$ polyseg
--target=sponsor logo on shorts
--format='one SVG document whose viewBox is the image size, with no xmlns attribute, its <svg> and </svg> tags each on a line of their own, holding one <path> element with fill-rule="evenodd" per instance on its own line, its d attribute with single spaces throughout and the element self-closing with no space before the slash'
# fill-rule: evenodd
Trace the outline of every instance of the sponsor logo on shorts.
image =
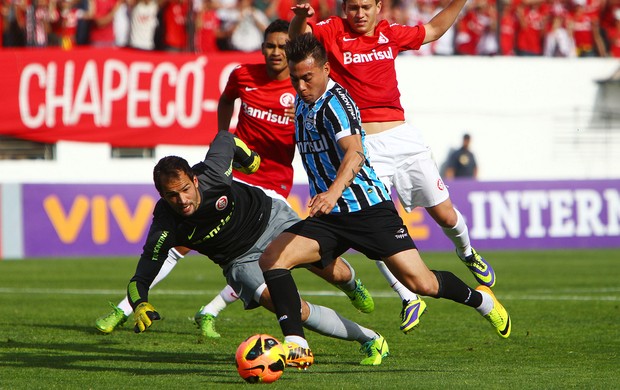
<svg viewBox="0 0 620 390">
<path fill-rule="evenodd" d="M 408 237 L 408 233 L 405 228 L 401 228 L 396 231 L 395 236 L 396 239 L 403 239 Z"/>
<path fill-rule="evenodd" d="M 227 206 L 228 204 L 228 200 L 226 196 L 222 196 L 216 201 L 215 206 L 215 208 L 219 211 L 220 211 L 224 210 Z"/>
<path fill-rule="evenodd" d="M 443 191 L 445 189 L 445 185 L 441 178 L 439 180 L 438 178 L 437 184 L 437 188 L 441 191 Z"/>
</svg>

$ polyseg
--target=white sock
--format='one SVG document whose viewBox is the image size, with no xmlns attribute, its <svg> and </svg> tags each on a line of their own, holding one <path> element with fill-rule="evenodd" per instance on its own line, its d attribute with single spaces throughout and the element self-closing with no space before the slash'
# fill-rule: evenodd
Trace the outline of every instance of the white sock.
<svg viewBox="0 0 620 390">
<path fill-rule="evenodd" d="M 298 344 L 300 347 L 305 348 L 309 348 L 309 344 L 308 344 L 307 340 L 300 336 L 290 335 L 289 336 L 285 336 L 284 341 L 285 344 L 291 342 Z"/>
<path fill-rule="evenodd" d="M 468 229 L 463 216 L 455 207 L 454 209 L 457 215 L 457 222 L 455 226 L 451 228 L 442 228 L 444 233 L 453 243 L 456 249 L 458 256 L 463 259 L 472 254 L 472 250 L 470 242 L 470 238 L 468 233 Z"/>
<path fill-rule="evenodd" d="M 411 301 L 418 299 L 418 296 L 407 288 L 399 281 L 396 278 L 382 261 L 375 261 L 376 265 L 390 285 L 390 286 L 399 296 L 401 300 Z"/>
<path fill-rule="evenodd" d="M 340 257 L 340 258 L 350 270 L 351 274 L 351 279 L 347 282 L 338 285 L 340 288 L 346 291 L 352 291 L 354 290 L 356 286 L 355 279 L 356 276 L 354 268 L 342 257 Z"/>
<path fill-rule="evenodd" d="M 224 309 L 226 308 L 228 304 L 232 303 L 239 299 L 237 295 L 233 289 L 227 284 L 213 300 L 206 305 L 201 309 L 201 314 L 209 314 L 215 317 Z"/>
<path fill-rule="evenodd" d="M 475 309 L 480 313 L 480 314 L 484 316 L 488 314 L 493 308 L 494 306 L 494 302 L 491 296 L 487 293 L 483 291 L 479 291 L 482 296 L 482 302 L 480 306 Z"/>
<path fill-rule="evenodd" d="M 357 341 L 362 344 L 379 336 L 375 331 L 373 331 L 345 318 L 332 309 L 323 306 L 307 303 L 310 309 L 310 313 L 307 320 L 303 324 L 304 327 L 321 334 L 327 336 L 350 341 Z"/>
<path fill-rule="evenodd" d="M 149 288 L 151 289 L 168 275 L 176 265 L 178 260 L 182 259 L 184 257 L 173 248 L 171 248 L 168 253 L 168 256 L 164 262 L 160 270 L 151 284 Z M 134 312 L 129 302 L 127 295 L 117 306 L 122 309 L 125 315 L 128 316 Z"/>
</svg>

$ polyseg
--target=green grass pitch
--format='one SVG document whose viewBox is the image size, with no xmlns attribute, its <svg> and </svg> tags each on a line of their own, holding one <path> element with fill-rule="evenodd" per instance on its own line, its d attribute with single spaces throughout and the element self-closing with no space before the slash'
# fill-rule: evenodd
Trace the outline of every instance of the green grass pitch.
<svg viewBox="0 0 620 390">
<path fill-rule="evenodd" d="M 406 336 L 398 330 L 401 304 L 380 275 L 373 262 L 355 254 L 346 255 L 374 297 L 376 309 L 372 314 L 359 314 L 340 291 L 304 270 L 293 272 L 303 296 L 312 302 L 332 307 L 345 316 L 381 333 L 389 343 L 391 354 L 379 367 L 360 367 L 359 344 L 329 338 L 308 332 L 307 337 L 316 356 L 316 363 L 306 372 L 288 368 L 271 388 L 294 389 L 561 389 L 620 388 L 620 250 L 528 251 L 499 251 L 481 253 L 494 265 L 497 276 L 496 294 L 510 312 L 513 323 L 512 336 L 506 340 L 499 338 L 489 324 L 472 309 L 449 301 L 427 298 L 428 310 L 417 329 Z M 237 374 L 234 362 L 235 347 L 245 338 L 255 333 L 268 333 L 281 339 L 281 333 L 274 315 L 263 309 L 244 311 L 240 302 L 236 302 L 220 314 L 216 325 L 223 338 L 203 340 L 189 318 L 225 285 L 220 269 L 206 258 L 190 256 L 180 262 L 170 276 L 151 291 L 150 301 L 164 317 L 143 334 L 133 334 L 132 318 L 121 328 L 109 335 L 100 334 L 94 327 L 94 319 L 109 311 L 108 302 L 118 303 L 136 266 L 137 258 L 83 259 L 38 259 L 0 262 L 0 389 L 222 389 L 249 386 Z M 450 270 L 474 287 L 474 279 L 452 253 L 422 253 L 430 269 Z"/>
</svg>

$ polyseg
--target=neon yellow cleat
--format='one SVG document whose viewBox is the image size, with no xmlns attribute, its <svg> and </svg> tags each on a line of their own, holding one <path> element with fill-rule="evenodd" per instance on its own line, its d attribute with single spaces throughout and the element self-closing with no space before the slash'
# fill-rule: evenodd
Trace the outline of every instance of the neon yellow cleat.
<svg viewBox="0 0 620 390">
<path fill-rule="evenodd" d="M 360 279 L 355 280 L 355 289 L 351 291 L 347 291 L 338 286 L 349 298 L 353 306 L 358 310 L 363 313 L 371 313 L 374 309 L 374 301 L 368 290 L 366 288 L 362 283 Z"/>
<path fill-rule="evenodd" d="M 490 295 L 493 300 L 494 304 L 493 308 L 488 314 L 484 316 L 495 328 L 500 337 L 505 338 L 509 338 L 511 331 L 511 320 L 509 315 L 507 311 L 503 306 L 497 299 L 490 288 L 486 286 L 482 285 L 476 288 L 477 291 Z"/>
<path fill-rule="evenodd" d="M 210 314 L 201 314 L 202 308 L 194 315 L 194 322 L 201 331 L 202 335 L 209 338 L 219 338 L 222 336 L 215 330 L 215 321 L 216 317 Z"/>
<path fill-rule="evenodd" d="M 312 351 L 308 348 L 303 348 L 296 343 L 292 342 L 288 342 L 284 344 L 287 355 L 286 360 L 286 365 L 292 367 L 296 367 L 301 370 L 301 369 L 305 370 L 309 367 L 314 363 L 314 357 Z"/>
<path fill-rule="evenodd" d="M 495 273 L 491 265 L 480 255 L 472 248 L 472 254 L 465 258 L 461 258 L 462 261 L 468 268 L 478 282 L 479 283 L 487 287 L 492 288 L 495 284 Z"/>
<path fill-rule="evenodd" d="M 370 365 L 374 366 L 382 364 L 382 359 L 389 356 L 389 349 L 388 345 L 383 336 L 379 335 L 378 337 L 363 344 L 360 349 L 360 352 L 367 354 L 368 357 L 364 358 L 360 363 L 362 365 Z"/>
<path fill-rule="evenodd" d="M 403 307 L 401 313 L 401 321 L 400 330 L 404 332 L 405 334 L 412 330 L 419 325 L 420 318 L 425 312 L 427 305 L 422 299 L 418 297 L 418 299 L 410 301 L 403 300 Z"/>
<path fill-rule="evenodd" d="M 115 328 L 121 326 L 127 321 L 128 317 L 124 314 L 123 310 L 118 307 L 112 303 L 110 303 L 113 309 L 112 312 L 100 317 L 96 321 L 96 328 L 100 331 L 107 334 L 113 332 Z"/>
</svg>

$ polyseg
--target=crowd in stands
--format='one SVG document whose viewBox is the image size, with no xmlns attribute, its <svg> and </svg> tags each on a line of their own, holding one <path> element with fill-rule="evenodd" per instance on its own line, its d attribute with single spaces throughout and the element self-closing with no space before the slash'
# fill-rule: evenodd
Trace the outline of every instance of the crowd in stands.
<svg viewBox="0 0 620 390">
<path fill-rule="evenodd" d="M 249 52 L 259 50 L 262 40 L 262 33 L 271 20 L 278 18 L 290 20 L 293 14 L 290 8 L 296 0 L 1 0 L 0 47 L 61 47 L 67 50 L 80 45 L 95 47 L 126 47 L 142 50 L 162 50 L 180 52 L 210 53 L 220 51 L 238 51 Z M 413 53 L 417 55 L 481 55 L 578 57 L 620 57 L 620 0 L 469 0 L 454 26 L 439 40 Z M 383 0 L 382 17 L 396 23 L 411 25 L 426 23 L 451 0 Z M 314 19 L 319 20 L 340 13 L 342 0 L 309 0 L 317 12 Z"/>
</svg>

